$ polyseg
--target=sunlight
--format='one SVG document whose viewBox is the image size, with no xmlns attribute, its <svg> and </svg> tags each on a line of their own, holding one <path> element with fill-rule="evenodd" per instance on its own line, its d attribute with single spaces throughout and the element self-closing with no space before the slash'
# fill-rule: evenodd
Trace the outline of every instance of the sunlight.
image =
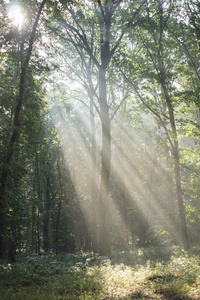
<svg viewBox="0 0 200 300">
<path fill-rule="evenodd" d="M 22 26 L 24 21 L 24 16 L 21 10 L 21 8 L 19 4 L 16 4 L 10 7 L 8 15 L 11 20 L 12 20 L 14 25 L 20 29 L 21 29 Z"/>
<path fill-rule="evenodd" d="M 158 156 L 156 155 L 158 144 L 147 135 L 143 135 L 137 130 L 127 131 L 128 126 L 130 126 L 129 121 L 119 112 L 115 119 L 115 125 L 112 131 L 113 137 L 113 149 L 111 179 L 111 185 L 115 184 L 111 190 L 108 206 L 108 212 L 111 228 L 114 238 L 113 242 L 117 241 L 116 247 L 123 247 L 123 245 L 137 246 L 138 235 L 147 227 L 157 230 L 159 224 L 155 222 L 155 217 L 160 220 L 160 224 L 165 224 L 165 229 L 171 233 L 171 237 L 175 240 L 174 222 L 170 215 L 170 211 L 174 208 L 169 208 L 167 212 L 163 200 L 170 195 L 162 195 L 162 186 L 156 192 L 154 189 L 155 180 L 162 182 L 164 163 L 157 160 Z M 77 100 L 73 102 L 73 108 L 70 109 L 70 115 L 69 119 L 63 110 L 64 106 L 60 103 L 60 109 L 56 108 L 52 111 L 52 118 L 57 128 L 60 137 L 62 150 L 65 157 L 66 164 L 71 173 L 71 177 L 76 193 L 75 197 L 79 204 L 84 216 L 89 232 L 92 230 L 92 224 L 94 199 L 91 199 L 90 191 L 91 179 L 97 193 L 99 183 L 97 178 L 91 178 L 92 159 L 90 145 L 88 138 L 90 135 L 90 122 L 88 114 L 88 109 L 82 102 L 78 101 L 79 98 L 77 93 Z M 147 129 L 155 131 L 157 126 L 152 119 L 143 120 Z M 97 157 L 99 157 L 101 135 L 98 127 L 96 138 L 98 153 Z M 130 208 L 137 211 L 133 219 L 128 218 Z M 85 177 L 85 170 L 88 170 L 89 176 Z M 76 116 L 78 123 L 74 123 L 73 119 Z M 98 160 L 98 174 L 100 165 Z M 170 186 L 169 182 L 164 183 Z M 86 133 L 85 137 L 83 132 Z"/>
<path fill-rule="evenodd" d="M 175 229 L 176 225 L 172 213 L 174 205 L 173 203 L 173 199 L 171 199 L 171 205 L 166 208 L 166 205 L 164 199 L 173 198 L 173 192 L 169 190 L 164 190 L 164 186 L 166 188 L 171 186 L 171 178 L 165 178 L 164 184 L 163 186 L 162 179 L 165 175 L 164 166 L 164 162 L 156 160 L 156 154 L 158 150 L 158 144 L 153 144 L 151 140 L 148 146 L 148 141 L 141 137 L 140 134 L 135 132 L 131 137 L 126 129 L 126 121 L 119 114 L 115 120 L 118 123 L 117 128 L 117 139 L 114 143 L 112 164 L 113 174 L 117 183 L 118 181 L 118 186 L 123 188 L 125 191 L 125 197 L 129 199 L 126 205 L 118 203 L 120 205 L 124 205 L 127 212 L 132 207 L 137 207 L 138 211 L 134 217 L 140 221 L 137 225 L 141 226 L 141 221 L 149 226 L 153 230 L 163 226 L 169 231 L 172 239 L 176 240 L 178 234 Z M 154 190 L 155 182 L 160 182 L 160 186 L 158 190 Z M 156 223 L 155 220 L 160 220 L 160 223 Z M 137 215 L 141 214 L 142 219 Z"/>
<path fill-rule="evenodd" d="M 90 130 L 88 123 L 89 123 L 88 118 L 82 111 L 84 108 L 83 104 L 78 102 L 73 103 L 73 108 L 71 111 L 71 117 L 67 118 L 65 107 L 60 102 L 60 110 L 56 107 L 51 108 L 51 117 L 54 123 L 57 128 L 57 133 L 61 142 L 61 146 L 67 168 L 70 170 L 70 177 L 73 183 L 75 190 L 74 201 L 78 201 L 80 207 L 84 215 L 85 221 L 88 227 L 91 220 L 92 212 L 92 204 L 93 202 L 88 191 L 90 191 L 91 179 L 96 188 L 97 183 L 95 179 L 90 176 L 92 165 L 92 159 L 90 149 L 88 145 L 87 137 L 82 136 L 80 132 L 77 127 L 84 127 L 84 131 L 87 132 Z M 75 114 L 79 120 L 78 124 L 74 123 L 74 118 Z M 86 179 L 84 171 L 88 169 L 88 176 Z M 49 104 L 51 106 L 50 101 Z"/>
<path fill-rule="evenodd" d="M 109 222 L 112 238 L 112 243 L 117 247 L 129 246 L 133 248 L 138 246 L 142 243 L 144 238 L 146 242 L 154 238 L 158 241 L 167 235 L 176 242 L 178 234 L 176 227 L 176 223 L 173 211 L 176 205 L 171 176 L 166 174 L 166 160 L 160 150 L 160 144 L 159 139 L 165 139 L 162 132 L 158 129 L 154 119 L 149 115 L 145 117 L 141 116 L 140 124 L 134 123 L 124 114 L 119 111 L 115 118 L 112 128 L 112 153 L 110 187 L 110 195 L 107 207 Z M 92 173 L 91 132 L 91 126 L 87 100 L 87 95 L 78 92 L 80 88 L 77 83 L 65 91 L 65 98 L 76 100 L 69 104 L 70 108 L 67 108 L 64 98 L 52 112 L 52 119 L 56 125 L 58 134 L 60 138 L 62 150 L 75 190 L 75 201 L 78 201 L 79 205 L 84 216 L 85 222 L 89 232 L 92 232 L 94 214 L 94 204 L 96 210 L 95 215 L 96 221 L 99 227 L 101 223 L 99 212 L 99 208 L 98 199 L 92 199 L 91 188 L 93 184 L 97 197 L 99 190 L 100 169 L 101 129 L 100 123 L 96 120 L 95 128 L 96 134 L 97 156 L 97 170 L 95 178 L 91 177 Z M 152 139 L 152 131 L 157 138 Z M 159 186 L 155 190 L 155 181 Z M 65 89 L 64 81 L 61 87 Z M 130 217 L 130 209 L 133 213 Z"/>
</svg>

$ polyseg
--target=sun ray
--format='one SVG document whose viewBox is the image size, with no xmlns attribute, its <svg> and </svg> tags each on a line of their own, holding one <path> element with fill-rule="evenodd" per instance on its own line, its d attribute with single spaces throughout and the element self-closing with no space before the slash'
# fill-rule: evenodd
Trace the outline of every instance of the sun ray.
<svg viewBox="0 0 200 300">
<path fill-rule="evenodd" d="M 158 140 L 152 140 L 149 132 L 158 130 L 154 120 L 147 119 L 142 129 L 138 131 L 134 126 L 130 126 L 130 121 L 122 114 L 119 111 L 115 118 L 112 130 L 113 145 L 112 146 L 111 181 L 110 197 L 108 205 L 108 212 L 109 222 L 111 230 L 112 242 L 120 242 L 122 249 L 124 245 L 133 247 L 137 246 L 138 235 L 155 227 L 162 225 L 166 231 L 170 232 L 172 240 L 176 240 L 177 231 L 173 230 L 177 225 L 174 218 L 169 213 L 169 209 L 166 205 L 168 196 L 167 186 L 172 186 L 172 180 L 166 172 L 166 159 L 162 159 L 162 155 L 159 151 L 160 148 Z M 88 231 L 92 234 L 92 220 L 94 211 L 90 192 L 91 184 L 95 186 L 96 192 L 95 206 L 96 214 L 96 222 L 100 224 L 98 213 L 99 207 L 98 196 L 100 169 L 100 152 L 101 138 L 100 125 L 96 131 L 97 155 L 98 165 L 96 178 L 91 178 L 92 161 L 91 146 L 91 125 L 88 110 L 88 105 L 84 105 L 82 101 L 77 101 L 70 102 L 71 106 L 69 116 L 65 115 L 63 108 L 65 109 L 62 103 L 57 103 L 52 112 L 52 118 L 57 126 L 58 133 L 61 141 L 61 146 L 68 168 L 71 172 L 71 179 L 75 188 L 78 201 L 83 214 Z M 124 194 L 120 195 L 121 199 L 115 194 L 115 190 L 120 189 L 120 186 L 124 188 Z M 156 180 L 161 182 L 161 187 L 154 190 Z M 135 209 L 135 215 L 130 216 L 128 209 Z M 164 194 L 162 194 L 162 187 L 164 188 Z M 134 226 L 143 228 L 135 229 Z M 132 220 L 135 216 L 137 220 Z M 62 107 L 58 108 L 60 104 Z"/>
<path fill-rule="evenodd" d="M 93 162 L 92 157 L 90 139 L 90 122 L 88 118 L 81 109 L 80 104 L 75 103 L 74 102 L 68 117 L 66 111 L 60 102 L 61 107 L 59 109 L 59 105 L 54 105 L 53 106 L 49 98 L 49 105 L 53 122 L 56 127 L 65 161 L 67 168 L 70 172 L 70 179 L 72 180 L 75 191 L 75 201 L 78 201 L 81 210 L 85 221 L 86 226 L 91 238 L 93 237 L 93 228 L 94 224 L 93 219 L 94 210 L 97 211 L 97 207 L 98 185 L 99 185 L 98 176 L 91 178 L 91 171 Z M 91 189 L 91 185 L 95 186 L 96 190 L 96 198 L 92 200 Z M 97 138 L 97 151 L 99 151 L 99 138 Z M 98 215 L 95 221 L 98 222 Z"/>
<path fill-rule="evenodd" d="M 146 151 L 143 145 L 144 141 L 135 133 L 131 140 L 129 133 L 125 130 L 124 125 L 125 122 L 118 117 L 117 136 L 121 138 L 121 143 L 118 139 L 114 147 L 115 152 L 113 158 L 113 163 L 112 165 L 114 174 L 118 179 L 120 183 L 125 182 L 126 193 L 132 198 L 139 209 L 144 218 L 150 226 L 155 226 L 155 216 L 165 224 L 165 229 L 169 231 L 175 241 L 178 232 L 174 230 L 176 224 L 174 219 L 166 210 L 166 203 L 163 203 L 163 200 L 166 196 L 157 191 L 153 191 L 153 182 L 151 182 L 151 177 L 155 177 L 154 181 L 163 177 L 166 172 L 164 172 L 164 167 L 160 166 L 158 161 L 157 161 L 155 153 Z M 171 185 L 170 179 L 165 176 L 166 180 L 165 185 Z M 140 159 L 136 157 L 138 152 L 140 155 Z M 144 170 L 142 174 L 142 169 Z"/>
</svg>

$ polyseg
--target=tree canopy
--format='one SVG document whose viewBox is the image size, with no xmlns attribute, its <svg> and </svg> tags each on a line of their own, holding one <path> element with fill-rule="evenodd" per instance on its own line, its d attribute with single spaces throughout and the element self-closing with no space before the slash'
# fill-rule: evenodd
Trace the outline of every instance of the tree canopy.
<svg viewBox="0 0 200 300">
<path fill-rule="evenodd" d="M 2 0 L 0 4 L 0 149 L 1 153 L 0 170 L 0 258 L 8 256 L 14 261 L 16 253 L 69 252 L 82 249 L 97 252 L 101 255 L 110 254 L 113 249 L 131 249 L 135 247 L 166 243 L 180 245 L 189 250 L 191 244 L 199 242 L 200 217 L 199 202 L 200 71 L 199 58 L 200 51 L 199 2 L 191 0 L 148 0 L 140 1 L 118 0 L 56 1 L 46 0 L 22 1 Z"/>
</svg>

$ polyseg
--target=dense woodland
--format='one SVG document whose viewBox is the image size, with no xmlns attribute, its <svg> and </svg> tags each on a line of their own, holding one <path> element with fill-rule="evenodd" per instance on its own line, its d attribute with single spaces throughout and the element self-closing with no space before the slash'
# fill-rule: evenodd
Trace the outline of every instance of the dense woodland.
<svg viewBox="0 0 200 300">
<path fill-rule="evenodd" d="M 13 262 L 18 253 L 70 253 L 78 250 L 92 251 L 101 255 L 110 254 L 113 249 L 125 250 L 154 245 L 181 245 L 187 250 L 193 245 L 199 243 L 200 221 L 200 64 L 200 3 L 195 0 L 86 0 L 18 0 L 1 0 L 0 7 L 0 193 L 0 258 L 9 257 Z"/>
</svg>

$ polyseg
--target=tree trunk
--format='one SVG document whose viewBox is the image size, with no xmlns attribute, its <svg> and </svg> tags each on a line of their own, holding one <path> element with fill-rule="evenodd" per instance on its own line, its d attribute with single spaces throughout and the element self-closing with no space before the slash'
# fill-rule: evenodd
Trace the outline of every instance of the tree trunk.
<svg viewBox="0 0 200 300">
<path fill-rule="evenodd" d="M 105 68 L 101 67 L 99 69 L 99 88 L 100 108 L 102 128 L 102 139 L 101 162 L 101 177 L 99 195 L 99 201 L 100 221 L 99 244 L 99 255 L 106 255 L 110 253 L 109 227 L 108 219 L 109 191 L 110 168 L 111 154 L 111 134 L 109 112 L 109 108 L 107 103 L 106 86 L 106 72 Z"/>
<path fill-rule="evenodd" d="M 44 243 L 44 251 L 47 252 L 49 251 L 49 222 L 50 216 L 49 212 L 50 206 L 50 179 L 49 175 L 47 175 L 47 179 L 46 194 L 45 206 L 44 217 L 44 231 L 43 235 Z"/>
<path fill-rule="evenodd" d="M 40 216 L 39 209 L 38 207 L 37 218 L 37 254 L 41 255 L 40 254 Z"/>
<path fill-rule="evenodd" d="M 14 227 L 13 225 L 11 230 L 10 229 L 9 244 L 8 242 L 9 246 L 9 257 L 11 262 L 15 262 L 16 260 L 15 261 L 16 247 L 16 236 L 15 229 L 13 227 Z"/>
<path fill-rule="evenodd" d="M 36 224 L 36 208 L 34 204 L 32 204 L 31 213 L 31 252 L 34 252 L 34 249 L 36 253 L 37 252 L 36 245 L 36 228 L 35 230 Z"/>
<path fill-rule="evenodd" d="M 5 208 L 6 206 L 4 198 L 4 192 L 3 195 L 1 194 L 3 196 L 0 196 L 0 259 L 4 258 L 4 238 L 5 226 L 4 222 Z"/>
<path fill-rule="evenodd" d="M 91 191 L 90 189 L 91 195 L 91 199 L 92 215 L 91 230 L 92 248 L 94 252 L 98 252 L 98 244 L 97 219 L 97 179 L 96 152 L 96 143 L 95 130 L 94 111 L 93 102 L 93 98 L 91 98 L 90 101 L 90 113 L 91 133 Z"/>
<path fill-rule="evenodd" d="M 179 156 L 179 149 L 178 140 L 175 121 L 173 108 L 172 106 L 170 97 L 167 90 L 164 82 L 163 81 L 162 86 L 169 112 L 170 120 L 170 122 L 173 134 L 174 140 L 173 150 L 173 154 L 175 165 L 174 171 L 175 171 L 176 192 L 178 204 L 179 213 L 180 221 L 182 236 L 182 241 L 183 245 L 186 250 L 190 249 L 190 245 L 188 232 L 186 219 L 185 212 L 184 203 L 182 195 L 181 173 L 180 169 Z"/>
<path fill-rule="evenodd" d="M 60 161 L 60 148 L 58 148 L 58 156 L 57 165 L 58 173 L 59 185 L 60 193 L 59 200 L 58 211 L 56 220 L 55 237 L 55 250 L 57 256 L 58 253 L 58 235 L 59 223 L 61 211 L 62 201 L 62 183 L 61 178 Z"/>
<path fill-rule="evenodd" d="M 179 157 L 178 141 L 176 140 L 174 147 L 174 152 L 175 168 L 175 172 L 176 190 L 177 198 L 178 202 L 179 214 L 181 227 L 182 235 L 182 241 L 183 245 L 186 250 L 190 249 L 189 235 L 188 232 L 186 220 L 184 204 L 182 194 L 181 174 L 180 170 Z"/>
<path fill-rule="evenodd" d="M 163 34 L 164 30 L 163 9 L 162 4 L 160 4 L 160 30 L 159 43 L 158 54 L 159 75 L 161 87 L 162 87 L 165 99 L 168 109 L 169 113 L 170 123 L 173 135 L 173 139 L 174 143 L 172 145 L 172 149 L 175 165 L 175 171 L 176 191 L 177 197 L 181 229 L 182 233 L 182 239 L 183 245 L 186 250 L 190 248 L 190 245 L 186 219 L 184 206 L 182 194 L 181 177 L 179 158 L 179 149 L 177 133 L 175 120 L 174 115 L 174 110 L 171 101 L 170 95 L 167 88 L 166 79 L 166 73 L 167 75 L 166 68 L 163 58 Z"/>
</svg>

